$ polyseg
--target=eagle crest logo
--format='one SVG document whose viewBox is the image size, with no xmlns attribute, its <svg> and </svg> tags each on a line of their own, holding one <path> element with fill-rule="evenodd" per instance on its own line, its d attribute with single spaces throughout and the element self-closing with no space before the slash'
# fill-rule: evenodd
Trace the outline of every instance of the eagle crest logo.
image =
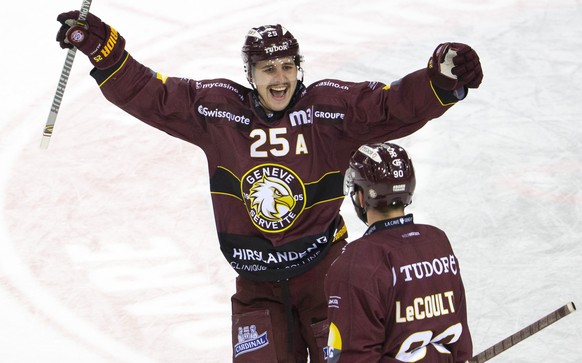
<svg viewBox="0 0 582 363">
<path fill-rule="evenodd" d="M 259 215 L 266 219 L 273 221 L 276 221 L 293 209 L 295 205 L 295 200 L 289 187 L 283 183 L 280 179 L 264 176 L 261 180 L 257 181 L 250 189 L 249 196 L 251 208 Z"/>
<path fill-rule="evenodd" d="M 280 232 L 290 227 L 303 210 L 305 206 L 305 188 L 303 183 L 293 171 L 285 167 L 275 164 L 265 164 L 254 168 L 245 174 L 241 181 L 243 198 L 251 219 L 255 226 L 266 232 Z"/>
</svg>

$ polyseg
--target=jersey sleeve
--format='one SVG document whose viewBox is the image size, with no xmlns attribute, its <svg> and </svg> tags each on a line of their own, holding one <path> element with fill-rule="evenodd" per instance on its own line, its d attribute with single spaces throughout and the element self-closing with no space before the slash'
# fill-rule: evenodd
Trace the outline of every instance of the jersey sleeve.
<svg viewBox="0 0 582 363">
<path fill-rule="evenodd" d="M 345 116 L 347 121 L 344 126 L 349 136 L 356 139 L 368 142 L 370 138 L 381 139 L 397 139 L 410 135 L 424 126 L 428 121 L 440 117 L 458 101 L 452 92 L 440 90 L 432 86 L 425 68 L 421 69 L 407 75 L 401 79 L 389 85 L 377 82 L 362 83 L 353 87 L 352 97 L 348 99 L 350 114 Z"/>
<path fill-rule="evenodd" d="M 329 300 L 328 311 L 328 318 L 330 325 L 330 333 L 328 341 L 329 357 L 328 362 L 337 362 L 341 355 L 341 361 L 359 363 L 380 362 L 383 354 L 383 346 L 385 338 L 385 324 L 386 308 L 379 298 L 379 294 L 385 294 L 376 287 L 384 286 L 384 282 L 377 282 L 374 276 L 355 276 L 354 271 L 361 271 L 361 269 L 352 269 L 348 266 L 358 262 L 342 260 L 341 262 L 336 261 L 328 273 L 325 284 L 325 292 Z"/>
<path fill-rule="evenodd" d="M 204 141 L 200 136 L 205 132 L 203 124 L 194 122 L 197 118 L 193 110 L 195 88 L 194 81 L 182 78 L 168 77 L 155 72 L 138 62 L 126 52 L 120 62 L 115 66 L 106 70 L 93 69 L 91 74 L 98 83 L 105 98 L 123 110 L 147 124 L 163 131 L 173 136 L 189 142 L 198 143 Z"/>
</svg>

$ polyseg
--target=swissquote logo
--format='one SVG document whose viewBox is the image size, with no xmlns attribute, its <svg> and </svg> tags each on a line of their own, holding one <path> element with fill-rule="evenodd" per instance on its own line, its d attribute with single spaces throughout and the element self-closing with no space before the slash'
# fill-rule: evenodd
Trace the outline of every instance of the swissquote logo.
<svg viewBox="0 0 582 363">
<path fill-rule="evenodd" d="M 238 327 L 238 343 L 234 345 L 234 356 L 236 357 L 243 354 L 260 349 L 264 347 L 269 344 L 267 333 L 266 331 L 259 335 L 255 325 L 249 325 L 251 326 Z"/>
<path fill-rule="evenodd" d="M 277 164 L 262 164 L 248 171 L 241 180 L 241 189 L 245 206 L 254 225 L 262 231 L 274 233 L 281 232 L 290 227 L 303 211 L 305 207 L 305 187 L 302 181 L 292 170 Z"/>
</svg>

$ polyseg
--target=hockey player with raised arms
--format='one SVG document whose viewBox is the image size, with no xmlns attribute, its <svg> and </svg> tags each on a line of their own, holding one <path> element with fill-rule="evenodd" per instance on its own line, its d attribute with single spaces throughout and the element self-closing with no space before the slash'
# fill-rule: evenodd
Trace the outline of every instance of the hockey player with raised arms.
<svg viewBox="0 0 582 363">
<path fill-rule="evenodd" d="M 339 212 L 343 197 L 343 173 L 352 152 L 364 143 L 404 137 L 423 127 L 429 120 L 439 117 L 481 83 L 482 73 L 478 56 L 472 48 L 462 43 L 442 43 L 434 51 L 427 67 L 414 72 L 391 84 L 376 82 L 349 82 L 327 79 L 306 86 L 303 82 L 302 58 L 296 38 L 280 24 L 253 27 L 243 40 L 242 55 L 250 87 L 225 79 L 198 80 L 164 76 L 141 64 L 125 49 L 126 42 L 119 32 L 89 12 L 85 22 L 78 22 L 78 10 L 59 14 L 57 20 L 62 24 L 56 37 L 62 48 L 75 47 L 87 55 L 94 67 L 90 74 L 97 82 L 103 94 L 109 101 L 147 124 L 201 148 L 207 157 L 212 201 L 220 248 L 231 267 L 238 273 L 235 292 L 232 298 L 233 362 L 307 362 L 323 362 L 327 336 L 327 303 L 323 289 L 324 277 L 328 267 L 346 243 L 346 228 Z M 239 334 L 252 328 L 257 334 Z"/>
<path fill-rule="evenodd" d="M 434 226 L 414 223 L 413 214 L 405 214 L 405 208 L 411 203 L 416 184 L 416 179 L 413 164 L 406 151 L 397 144 L 387 143 L 364 144 L 353 155 L 345 174 L 344 193 L 351 199 L 357 215 L 368 227 L 364 236 L 351 242 L 329 268 L 325 282 L 325 291 L 328 298 L 328 319 L 330 323 L 327 354 L 329 363 L 386 363 L 407 362 L 430 363 L 464 363 L 472 357 L 472 343 L 467 321 L 467 310 L 465 293 L 458 262 L 446 234 Z"/>
</svg>

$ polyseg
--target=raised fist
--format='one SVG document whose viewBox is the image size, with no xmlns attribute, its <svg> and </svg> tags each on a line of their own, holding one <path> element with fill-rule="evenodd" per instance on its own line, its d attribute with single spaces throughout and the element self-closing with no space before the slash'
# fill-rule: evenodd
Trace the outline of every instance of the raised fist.
<svg viewBox="0 0 582 363">
<path fill-rule="evenodd" d="M 437 87 L 444 90 L 455 90 L 465 86 L 469 88 L 478 88 L 483 78 L 483 74 L 480 61 L 478 55 L 470 46 L 460 43 L 443 43 L 438 46 L 429 60 L 427 68 L 432 83 Z"/>
<path fill-rule="evenodd" d="M 79 11 L 70 11 L 58 15 L 57 20 L 61 23 L 61 27 L 58 32 L 56 39 L 62 48 L 70 48 L 75 47 L 88 56 L 92 64 L 99 69 L 106 69 L 116 64 L 122 57 L 125 45 L 125 40 L 116 30 L 105 23 L 95 15 L 88 13 L 85 21 L 80 22 L 77 20 L 79 16 Z"/>
</svg>

